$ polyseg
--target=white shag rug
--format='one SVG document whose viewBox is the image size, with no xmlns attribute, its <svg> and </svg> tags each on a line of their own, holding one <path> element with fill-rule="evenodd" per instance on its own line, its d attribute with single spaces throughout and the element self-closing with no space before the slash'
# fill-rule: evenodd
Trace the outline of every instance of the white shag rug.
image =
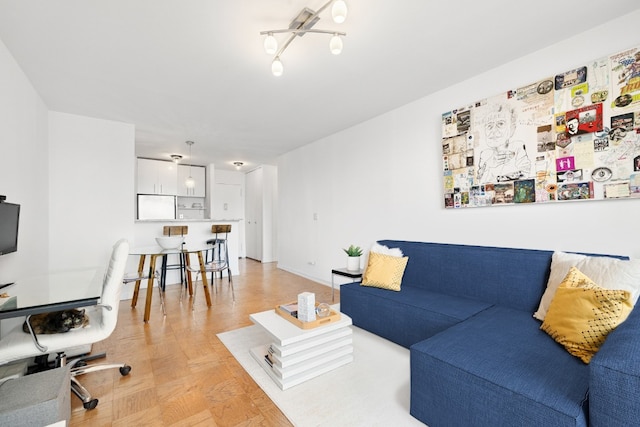
<svg viewBox="0 0 640 427">
<path fill-rule="evenodd" d="M 217 335 L 237 360 L 276 405 L 294 425 L 299 427 L 316 426 L 425 426 L 409 414 L 410 388 L 410 379 L 409 350 L 352 325 L 353 333 L 354 361 L 303 383 L 283 391 L 273 381 L 251 355 L 249 349 L 270 342 L 269 337 L 257 324 Z"/>
</svg>

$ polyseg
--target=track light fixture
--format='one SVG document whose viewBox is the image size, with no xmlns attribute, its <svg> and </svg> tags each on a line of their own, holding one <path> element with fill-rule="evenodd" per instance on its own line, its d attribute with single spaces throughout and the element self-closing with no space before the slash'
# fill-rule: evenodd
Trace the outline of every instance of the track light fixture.
<svg viewBox="0 0 640 427">
<path fill-rule="evenodd" d="M 301 37 L 307 33 L 315 33 L 328 34 L 332 35 L 329 44 L 330 52 L 335 55 L 341 54 L 343 47 L 342 37 L 346 36 L 346 32 L 340 32 L 332 30 L 327 30 L 313 29 L 313 27 L 320 19 L 319 15 L 329 6 L 332 5 L 331 11 L 332 17 L 334 22 L 339 24 L 344 22 L 348 13 L 347 6 L 344 0 L 330 0 L 323 5 L 318 11 L 314 11 L 308 8 L 304 8 L 291 22 L 288 29 L 271 30 L 263 31 L 259 34 L 266 35 L 264 42 L 264 47 L 266 54 L 275 55 L 271 65 L 273 76 L 282 76 L 284 69 L 283 64 L 281 60 L 281 56 L 287 48 L 297 36 Z M 291 33 L 283 45 L 278 50 L 278 42 L 274 35 L 280 33 Z"/>
</svg>

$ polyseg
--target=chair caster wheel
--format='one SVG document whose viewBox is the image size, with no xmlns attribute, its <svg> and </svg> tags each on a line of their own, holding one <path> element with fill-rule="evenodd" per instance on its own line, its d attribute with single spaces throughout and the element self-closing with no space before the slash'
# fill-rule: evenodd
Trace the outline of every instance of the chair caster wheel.
<svg viewBox="0 0 640 427">
<path fill-rule="evenodd" d="M 131 370 L 131 366 L 127 365 L 123 366 L 124 367 L 119 368 L 119 370 L 122 376 L 125 376 L 129 374 Z"/>
<path fill-rule="evenodd" d="M 99 400 L 95 398 L 91 400 L 83 403 L 83 407 L 88 410 L 95 409 L 97 406 L 99 401 L 97 401 Z"/>
</svg>

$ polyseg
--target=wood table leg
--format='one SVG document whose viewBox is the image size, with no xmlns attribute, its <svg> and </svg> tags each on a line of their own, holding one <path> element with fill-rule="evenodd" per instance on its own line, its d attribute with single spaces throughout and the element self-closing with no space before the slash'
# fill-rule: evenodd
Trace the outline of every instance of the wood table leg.
<svg viewBox="0 0 640 427">
<path fill-rule="evenodd" d="M 148 322 L 150 316 L 151 306 L 153 291 L 153 285 L 155 273 L 155 267 L 157 256 L 158 255 L 152 254 L 150 260 L 150 270 L 146 295 L 145 309 L 144 316 L 144 322 Z"/>
<path fill-rule="evenodd" d="M 132 298 L 131 307 L 133 308 L 136 306 L 140 288 L 141 280 L 137 280 L 135 283 L 133 296 Z M 144 265 L 146 257 L 146 255 L 140 255 L 140 258 L 138 266 L 138 278 L 141 278 L 144 269 Z"/>
<path fill-rule="evenodd" d="M 206 276 L 205 263 L 204 259 L 203 258 L 202 251 L 198 251 L 197 253 L 200 266 L 201 273 L 203 286 L 207 304 L 209 307 L 212 305 L 211 300 L 211 298 L 208 286 L 208 281 Z"/>
<path fill-rule="evenodd" d="M 192 274 L 189 268 L 190 268 L 190 254 L 186 252 L 184 252 L 185 261 L 186 267 L 186 272 L 188 291 L 190 296 L 193 296 Z"/>
</svg>

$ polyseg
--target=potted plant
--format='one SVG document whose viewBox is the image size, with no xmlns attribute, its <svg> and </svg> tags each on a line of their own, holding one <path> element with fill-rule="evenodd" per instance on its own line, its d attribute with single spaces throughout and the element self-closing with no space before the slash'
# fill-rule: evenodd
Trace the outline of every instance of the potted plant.
<svg viewBox="0 0 640 427">
<path fill-rule="evenodd" d="M 347 265 L 347 270 L 352 271 L 358 271 L 360 268 L 360 258 L 363 252 L 359 246 L 351 245 L 350 244 L 349 248 L 343 249 L 348 256 Z"/>
</svg>

